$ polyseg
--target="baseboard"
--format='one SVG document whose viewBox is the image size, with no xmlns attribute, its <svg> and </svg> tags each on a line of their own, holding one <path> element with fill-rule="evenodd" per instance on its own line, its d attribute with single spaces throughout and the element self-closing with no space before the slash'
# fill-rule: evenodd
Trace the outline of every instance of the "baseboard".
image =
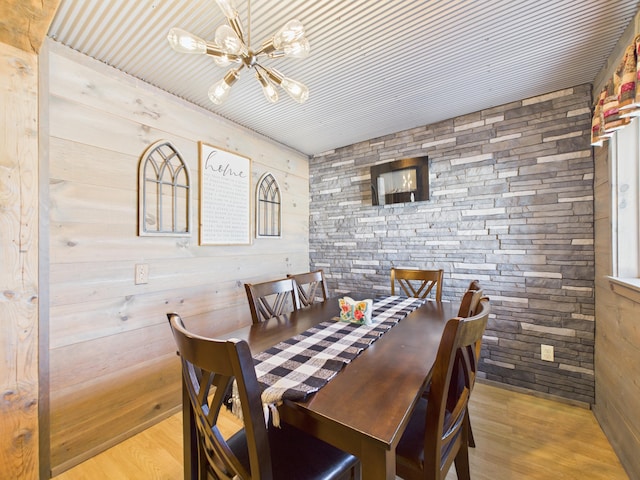
<svg viewBox="0 0 640 480">
<path fill-rule="evenodd" d="M 531 395 L 536 397 L 559 402 L 560 403 L 571 405 L 590 410 L 592 407 L 590 403 L 566 398 L 560 396 L 537 391 L 521 387 L 511 385 L 479 377 L 477 377 L 476 382 L 519 393 Z"/>
<path fill-rule="evenodd" d="M 177 405 L 153 418 L 119 435 L 112 438 L 108 441 L 85 452 L 61 464 L 57 465 L 51 469 L 51 476 L 52 478 L 103 452 L 129 438 L 174 415 L 182 410 L 182 405 Z"/>
</svg>

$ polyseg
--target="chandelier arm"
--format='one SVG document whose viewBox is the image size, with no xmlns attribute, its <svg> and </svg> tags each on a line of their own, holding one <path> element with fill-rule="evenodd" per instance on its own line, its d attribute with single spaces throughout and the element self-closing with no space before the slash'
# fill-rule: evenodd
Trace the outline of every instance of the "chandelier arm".
<svg viewBox="0 0 640 480">
<path fill-rule="evenodd" d="M 270 54 L 276 50 L 274 45 L 273 42 L 273 38 L 272 38 L 265 41 L 260 48 L 260 49 L 255 52 L 255 55 L 268 54 L 266 55 Z"/>
<path fill-rule="evenodd" d="M 241 71 L 244 66 L 243 64 L 238 67 L 239 68 L 229 70 L 224 77 L 224 81 L 230 86 L 234 84 L 236 80 L 240 77 L 239 76 L 240 69 Z"/>
<path fill-rule="evenodd" d="M 221 58 L 226 57 L 232 62 L 238 62 L 242 60 L 242 57 L 239 55 L 231 54 L 227 53 L 218 46 L 213 44 L 207 43 L 206 48 L 206 54 L 212 56 Z"/>
<path fill-rule="evenodd" d="M 243 43 L 244 43 L 244 37 L 242 27 L 240 23 L 238 13 L 233 4 L 234 2 L 231 0 L 215 0 L 223 14 L 227 19 L 228 23 Z"/>
<path fill-rule="evenodd" d="M 229 18 L 227 19 L 230 26 L 234 31 L 237 35 L 241 42 L 246 45 L 246 43 L 244 39 L 244 33 L 241 25 L 237 16 L 234 18 Z"/>
<path fill-rule="evenodd" d="M 251 1 L 247 0 L 247 19 L 248 17 L 247 24 L 247 40 L 246 44 L 249 49 L 251 48 Z"/>
<path fill-rule="evenodd" d="M 275 104 L 278 100 L 278 94 L 276 89 L 271 82 L 265 68 L 258 64 L 255 64 L 256 77 L 262 88 L 265 96 L 268 101 Z"/>
<path fill-rule="evenodd" d="M 233 69 L 236 79 L 237 79 L 238 76 L 239 78 L 239 74 L 244 67 L 245 69 L 245 64 L 243 63 L 241 63 L 237 68 Z"/>
<path fill-rule="evenodd" d="M 272 68 L 269 68 L 263 67 L 264 70 L 267 74 L 270 79 L 278 85 L 281 85 L 282 81 L 284 77 L 281 73 L 276 70 Z"/>
</svg>

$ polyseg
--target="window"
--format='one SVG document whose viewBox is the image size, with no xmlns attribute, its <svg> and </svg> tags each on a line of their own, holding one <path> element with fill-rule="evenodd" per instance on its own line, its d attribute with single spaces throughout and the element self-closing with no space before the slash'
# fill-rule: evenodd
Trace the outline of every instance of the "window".
<svg viewBox="0 0 640 480">
<path fill-rule="evenodd" d="M 139 179 L 139 236 L 190 236 L 190 179 L 187 167 L 178 151 L 168 141 L 160 141 L 150 146 L 145 152 L 141 160 L 138 173 Z"/>
<path fill-rule="evenodd" d="M 256 237 L 281 237 L 281 199 L 279 186 L 272 174 L 266 173 L 261 178 L 258 184 L 256 192 Z"/>
<path fill-rule="evenodd" d="M 610 139 L 611 145 L 610 156 L 611 160 L 612 226 L 612 240 L 613 276 L 623 278 L 640 278 L 640 183 L 639 179 L 640 169 L 640 119 L 633 119 L 631 124 L 620 130 Z"/>
</svg>

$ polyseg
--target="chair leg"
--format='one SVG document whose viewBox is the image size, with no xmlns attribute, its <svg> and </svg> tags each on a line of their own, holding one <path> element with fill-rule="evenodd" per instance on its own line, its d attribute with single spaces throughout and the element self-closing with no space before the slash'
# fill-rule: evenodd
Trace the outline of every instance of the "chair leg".
<svg viewBox="0 0 640 480">
<path fill-rule="evenodd" d="M 359 461 L 352 469 L 352 476 L 353 480 L 361 480 L 362 476 L 361 469 L 361 465 Z"/>
<path fill-rule="evenodd" d="M 340 477 L 340 480 L 361 480 L 361 477 L 360 462 L 357 462 L 355 465 Z"/>
<path fill-rule="evenodd" d="M 455 458 L 455 467 L 458 480 L 470 480 L 470 472 L 468 452 L 468 446 L 466 442 L 463 442 L 458 453 Z"/>
<path fill-rule="evenodd" d="M 470 418 L 468 410 L 467 410 L 465 418 L 466 427 L 467 429 L 468 439 L 468 443 L 469 447 L 475 448 L 476 446 L 470 421 Z"/>
</svg>

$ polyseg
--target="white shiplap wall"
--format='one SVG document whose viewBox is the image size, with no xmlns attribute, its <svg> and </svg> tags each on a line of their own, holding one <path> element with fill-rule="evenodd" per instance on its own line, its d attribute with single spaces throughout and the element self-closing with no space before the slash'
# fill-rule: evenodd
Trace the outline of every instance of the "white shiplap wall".
<svg viewBox="0 0 640 480">
<path fill-rule="evenodd" d="M 51 464 L 55 474 L 163 418 L 180 406 L 180 374 L 173 340 L 165 314 L 174 310 L 183 316 L 188 327 L 210 336 L 251 322 L 244 284 L 307 271 L 309 263 L 308 238 L 309 201 L 307 157 L 53 42 L 51 46 L 49 89 L 50 197 L 44 199 L 50 210 L 50 346 Z M 236 152 L 252 159 L 252 193 L 260 176 L 269 170 L 281 184 L 283 203 L 283 237 L 279 239 L 254 239 L 250 246 L 198 246 L 198 140 Z M 175 144 L 191 170 L 194 229 L 191 238 L 137 237 L 137 179 L 139 159 L 148 146 L 163 138 Z M 149 264 L 149 284 L 134 285 L 134 268 L 137 263 Z"/>
</svg>

